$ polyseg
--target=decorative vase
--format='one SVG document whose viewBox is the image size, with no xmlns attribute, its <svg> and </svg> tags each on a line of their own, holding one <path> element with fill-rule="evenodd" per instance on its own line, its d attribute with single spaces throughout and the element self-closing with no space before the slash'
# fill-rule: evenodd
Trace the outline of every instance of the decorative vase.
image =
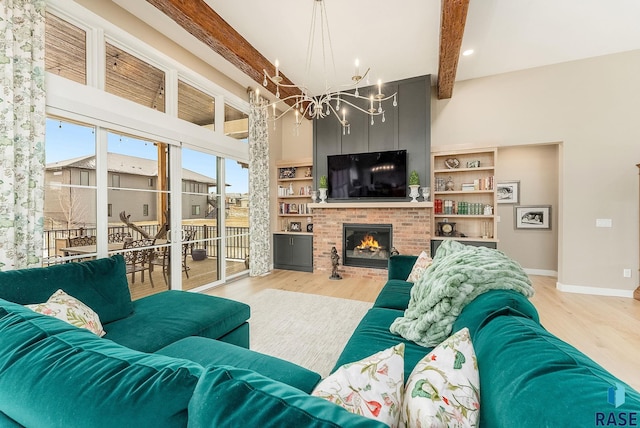
<svg viewBox="0 0 640 428">
<path fill-rule="evenodd" d="M 319 190 L 321 203 L 326 203 L 327 195 L 327 190 L 329 189 L 324 188 L 320 188 Z"/>
<path fill-rule="evenodd" d="M 409 188 L 410 188 L 410 192 L 409 196 L 412 198 L 411 202 L 417 202 L 417 198 L 419 195 L 419 190 L 420 186 L 418 185 L 410 185 Z"/>
<path fill-rule="evenodd" d="M 429 201 L 430 195 L 430 187 L 423 187 L 421 188 L 422 192 L 423 200 L 425 202 Z"/>
<path fill-rule="evenodd" d="M 313 203 L 316 203 L 318 198 L 318 192 L 314 190 L 310 192 L 311 196 L 311 199 Z"/>
</svg>

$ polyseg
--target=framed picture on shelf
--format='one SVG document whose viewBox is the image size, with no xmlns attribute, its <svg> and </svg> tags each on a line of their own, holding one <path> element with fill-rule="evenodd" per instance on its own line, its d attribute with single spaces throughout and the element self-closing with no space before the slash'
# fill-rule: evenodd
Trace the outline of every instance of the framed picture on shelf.
<svg viewBox="0 0 640 428">
<path fill-rule="evenodd" d="M 295 178 L 296 171 L 296 167 L 289 167 L 287 168 L 279 168 L 279 179 L 290 179 Z"/>
<path fill-rule="evenodd" d="M 307 232 L 313 232 L 313 223 L 308 223 L 306 227 Z"/>
<path fill-rule="evenodd" d="M 497 188 L 497 204 L 515 204 L 519 203 L 519 195 L 520 181 L 506 181 L 498 183 Z"/>
<path fill-rule="evenodd" d="M 291 222 L 289 225 L 289 230 L 292 232 L 300 232 L 301 230 L 301 222 Z"/>
<path fill-rule="evenodd" d="M 297 204 L 293 203 L 289 205 L 289 213 L 292 214 L 297 214 L 298 212 L 298 208 Z"/>
<path fill-rule="evenodd" d="M 541 205 L 539 206 L 518 206 L 514 207 L 514 213 L 515 229 L 551 229 L 551 205 Z"/>
</svg>

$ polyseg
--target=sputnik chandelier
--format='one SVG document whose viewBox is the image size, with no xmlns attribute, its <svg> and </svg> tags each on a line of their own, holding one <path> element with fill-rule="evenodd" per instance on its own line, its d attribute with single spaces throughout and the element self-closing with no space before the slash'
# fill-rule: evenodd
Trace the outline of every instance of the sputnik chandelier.
<svg viewBox="0 0 640 428">
<path fill-rule="evenodd" d="M 362 81 L 368 82 L 369 68 L 361 75 L 358 58 L 355 62 L 355 71 L 350 83 L 344 84 L 336 88 L 329 85 L 326 75 L 327 57 L 325 49 L 327 45 L 335 73 L 335 63 L 324 0 L 313 0 L 314 4 L 307 51 L 306 64 L 306 73 L 308 78 L 311 66 L 317 24 L 319 19 L 322 49 L 322 57 L 325 75 L 325 92 L 319 95 L 310 95 L 306 86 L 288 85 L 283 83 L 283 79 L 280 74 L 279 61 L 275 60 L 275 73 L 272 77 L 265 69 L 263 84 L 266 88 L 270 80 L 275 86 L 277 100 L 264 108 L 272 107 L 273 113 L 270 119 L 274 122 L 279 119 L 292 110 L 295 112 L 296 127 L 300 125 L 303 116 L 318 119 L 334 115 L 342 125 L 343 135 L 350 132 L 350 125 L 347 119 L 348 107 L 369 115 L 373 126 L 375 116 L 381 116 L 381 120 L 385 123 L 385 111 L 382 103 L 393 98 L 393 107 L 397 106 L 397 92 L 387 96 L 382 91 L 382 82 L 378 79 L 377 92 L 373 89 L 367 97 L 359 94 L 359 86 Z M 280 99 L 280 87 L 285 88 L 299 88 L 301 94 L 291 95 Z M 281 104 L 288 106 L 278 115 L 275 108 Z"/>
</svg>

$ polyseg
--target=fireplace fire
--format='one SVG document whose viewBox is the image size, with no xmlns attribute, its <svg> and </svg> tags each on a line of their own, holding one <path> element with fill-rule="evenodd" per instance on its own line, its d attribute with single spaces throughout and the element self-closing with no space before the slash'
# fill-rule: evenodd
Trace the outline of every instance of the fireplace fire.
<svg viewBox="0 0 640 428">
<path fill-rule="evenodd" d="M 388 224 L 343 224 L 343 264 L 346 266 L 352 266 L 382 268 L 387 267 L 392 240 L 392 225 Z"/>
</svg>

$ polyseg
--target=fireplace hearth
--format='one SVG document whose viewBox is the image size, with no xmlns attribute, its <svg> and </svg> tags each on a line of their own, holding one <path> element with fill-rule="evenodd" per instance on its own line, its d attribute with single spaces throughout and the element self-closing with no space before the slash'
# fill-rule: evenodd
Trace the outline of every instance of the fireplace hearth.
<svg viewBox="0 0 640 428">
<path fill-rule="evenodd" d="M 343 266 L 350 266 L 386 269 L 392 246 L 392 224 L 343 224 Z"/>
</svg>

